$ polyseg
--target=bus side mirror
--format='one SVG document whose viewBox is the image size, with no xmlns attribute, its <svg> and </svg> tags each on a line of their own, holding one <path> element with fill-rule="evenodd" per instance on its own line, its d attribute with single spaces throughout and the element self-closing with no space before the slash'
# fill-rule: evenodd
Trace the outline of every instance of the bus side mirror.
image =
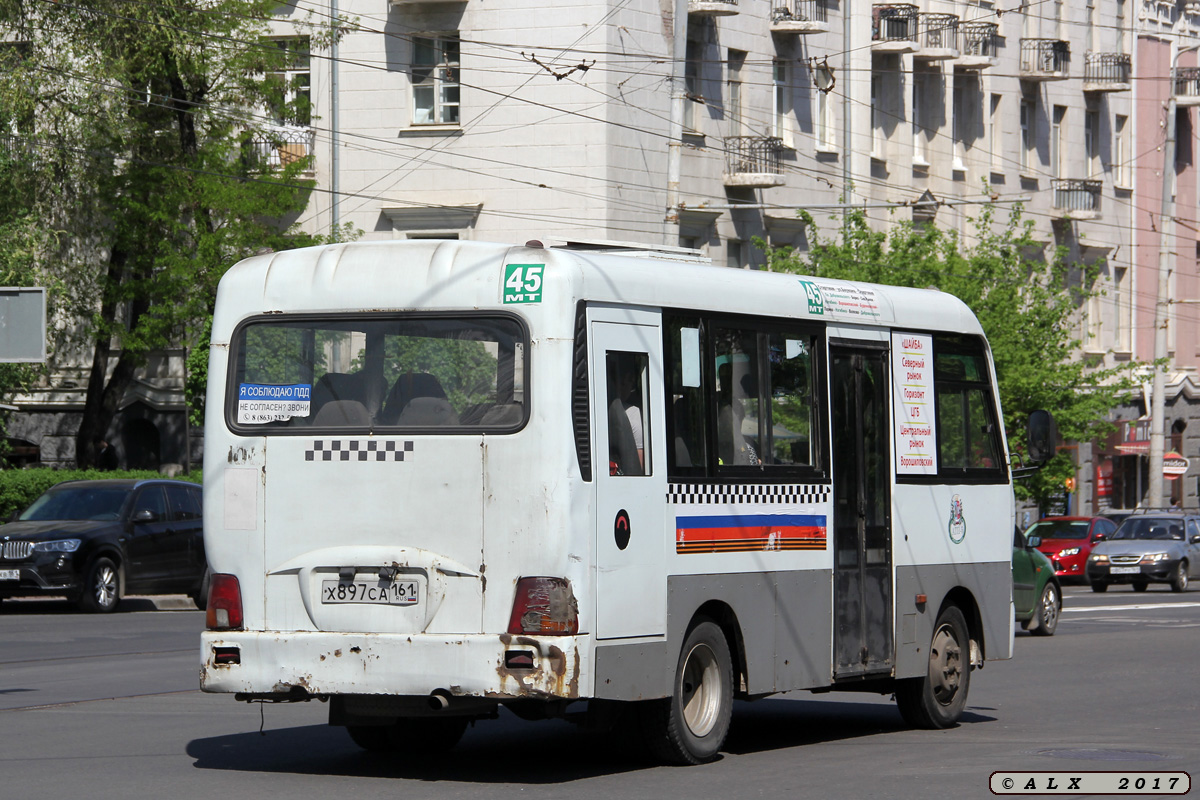
<svg viewBox="0 0 1200 800">
<path fill-rule="evenodd" d="M 1029 459 L 1036 463 L 1044 463 L 1054 456 L 1057 441 L 1057 429 L 1052 415 L 1044 410 L 1037 410 L 1030 414 L 1027 429 Z"/>
<path fill-rule="evenodd" d="M 1027 547 L 1031 549 L 1034 549 L 1040 546 L 1042 541 L 1041 536 L 1033 535 L 1028 537 L 1026 541 Z"/>
</svg>

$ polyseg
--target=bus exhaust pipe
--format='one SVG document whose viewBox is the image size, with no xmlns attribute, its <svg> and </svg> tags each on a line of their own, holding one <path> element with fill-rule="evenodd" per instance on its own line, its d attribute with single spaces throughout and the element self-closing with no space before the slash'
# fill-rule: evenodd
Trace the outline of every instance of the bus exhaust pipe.
<svg viewBox="0 0 1200 800">
<path fill-rule="evenodd" d="M 428 702 L 431 709 L 435 711 L 441 711 L 448 708 L 450 700 L 448 693 L 444 689 L 439 689 L 430 694 L 428 698 Z"/>
</svg>

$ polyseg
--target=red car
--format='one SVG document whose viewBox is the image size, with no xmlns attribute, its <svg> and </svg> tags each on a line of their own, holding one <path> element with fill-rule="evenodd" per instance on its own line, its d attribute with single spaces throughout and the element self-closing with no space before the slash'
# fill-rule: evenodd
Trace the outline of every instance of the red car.
<svg viewBox="0 0 1200 800">
<path fill-rule="evenodd" d="M 1107 538 L 1115 532 L 1117 524 L 1105 517 L 1058 516 L 1042 518 L 1025 531 L 1025 536 L 1041 536 L 1041 543 L 1037 548 L 1050 559 L 1060 581 L 1076 580 L 1082 582 L 1087 582 L 1086 567 L 1088 557 L 1094 544 Z"/>
</svg>

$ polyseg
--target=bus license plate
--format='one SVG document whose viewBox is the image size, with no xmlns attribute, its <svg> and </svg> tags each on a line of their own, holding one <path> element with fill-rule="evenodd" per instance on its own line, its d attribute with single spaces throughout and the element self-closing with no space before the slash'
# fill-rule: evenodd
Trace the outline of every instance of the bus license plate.
<svg viewBox="0 0 1200 800">
<path fill-rule="evenodd" d="M 1125 567 L 1119 566 L 1110 567 L 1110 574 L 1139 574 L 1141 571 L 1140 567 L 1134 566 Z"/>
<path fill-rule="evenodd" d="M 357 603 L 396 605 L 416 605 L 419 601 L 419 582 L 415 580 L 406 580 L 402 579 L 389 582 L 377 581 L 359 581 L 323 580 L 322 586 L 321 600 L 323 604 Z"/>
<path fill-rule="evenodd" d="M 19 570 L 15 569 L 9 569 L 5 570 L 0 570 L 0 580 L 19 580 Z"/>
</svg>

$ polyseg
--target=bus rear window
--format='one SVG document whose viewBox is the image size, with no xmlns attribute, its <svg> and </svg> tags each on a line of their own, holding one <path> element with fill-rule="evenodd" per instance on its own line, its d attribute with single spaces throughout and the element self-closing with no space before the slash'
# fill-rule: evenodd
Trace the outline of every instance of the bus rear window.
<svg viewBox="0 0 1200 800">
<path fill-rule="evenodd" d="M 505 431 L 520 428 L 527 416 L 526 334 L 520 323 L 512 317 L 421 315 L 351 315 L 322 318 L 260 318 L 241 325 L 234 338 L 226 415 L 232 429 L 257 432 L 345 429 L 367 432 L 394 430 L 437 432 Z"/>
</svg>

